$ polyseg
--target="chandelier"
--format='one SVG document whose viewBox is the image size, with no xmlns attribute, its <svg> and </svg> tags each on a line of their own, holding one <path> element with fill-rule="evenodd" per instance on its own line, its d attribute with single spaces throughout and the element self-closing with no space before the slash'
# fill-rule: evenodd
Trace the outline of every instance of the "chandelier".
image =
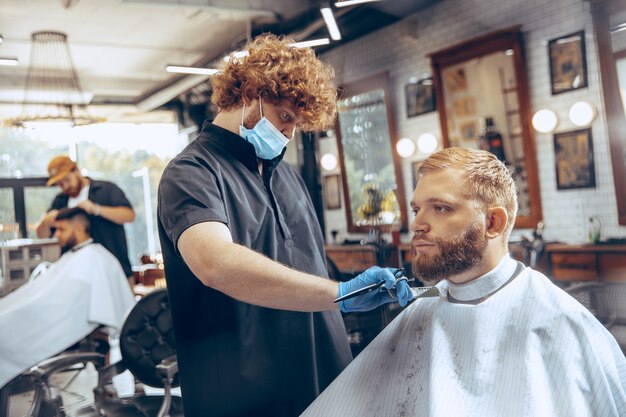
<svg viewBox="0 0 626 417">
<path fill-rule="evenodd" d="M 87 107 L 89 99 L 82 90 L 72 59 L 67 41 L 67 35 L 63 33 L 50 31 L 40 31 L 32 34 L 31 58 L 26 83 L 21 116 L 6 121 L 9 126 L 23 127 L 33 122 L 63 122 L 75 126 L 87 125 L 105 120 L 90 116 Z"/>
</svg>

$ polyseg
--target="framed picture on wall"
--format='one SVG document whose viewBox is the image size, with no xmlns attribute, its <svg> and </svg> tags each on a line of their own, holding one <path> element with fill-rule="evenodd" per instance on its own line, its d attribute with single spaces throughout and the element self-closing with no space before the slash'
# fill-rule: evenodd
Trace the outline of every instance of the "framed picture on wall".
<svg viewBox="0 0 626 417">
<path fill-rule="evenodd" d="M 580 31 L 556 39 L 550 40 L 548 46 L 549 56 L 551 87 L 552 95 L 587 87 L 588 83 L 587 74 L 585 43 L 585 31 Z"/>
<path fill-rule="evenodd" d="M 416 83 L 407 84 L 405 87 L 406 102 L 407 108 L 407 116 L 408 118 L 435 111 L 435 99 L 432 79 L 429 78 L 421 80 Z"/>
<path fill-rule="evenodd" d="M 341 208 L 340 178 L 340 175 L 330 175 L 324 177 L 323 183 L 324 195 L 325 208 L 329 210 L 337 209 Z"/>
<path fill-rule="evenodd" d="M 595 188 L 596 184 L 591 128 L 573 131 L 554 134 L 555 166 L 556 170 L 557 188 L 560 190 L 582 188 Z"/>
</svg>

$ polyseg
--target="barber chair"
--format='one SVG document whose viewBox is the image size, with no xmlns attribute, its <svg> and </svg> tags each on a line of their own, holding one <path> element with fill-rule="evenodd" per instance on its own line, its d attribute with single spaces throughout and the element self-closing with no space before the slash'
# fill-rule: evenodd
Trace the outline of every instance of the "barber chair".
<svg viewBox="0 0 626 417">
<path fill-rule="evenodd" d="M 120 334 L 119 342 L 122 360 L 108 366 L 104 366 L 104 355 L 97 353 L 68 353 L 46 360 L 31 368 L 27 374 L 35 382 L 35 395 L 28 417 L 59 417 L 67 415 L 60 396 L 49 382 L 51 374 L 82 364 L 93 363 L 98 373 L 98 384 L 94 391 L 94 404 L 81 408 L 71 415 L 83 417 L 99 416 L 118 417 L 128 416 L 163 417 L 180 417 L 184 416 L 181 398 L 171 395 L 171 388 L 178 386 L 177 376 L 178 370 L 168 295 L 166 289 L 157 289 L 139 300 L 127 316 Z M 117 397 L 111 390 L 112 378 L 128 369 L 138 381 L 146 385 L 164 389 L 164 395 L 137 395 L 129 397 Z"/>
<path fill-rule="evenodd" d="M 611 332 L 616 339 L 622 350 L 626 353 L 626 284 L 619 282 L 614 283 L 594 281 L 592 282 L 581 282 L 571 283 L 562 289 L 579 301 L 584 306 Z"/>
</svg>

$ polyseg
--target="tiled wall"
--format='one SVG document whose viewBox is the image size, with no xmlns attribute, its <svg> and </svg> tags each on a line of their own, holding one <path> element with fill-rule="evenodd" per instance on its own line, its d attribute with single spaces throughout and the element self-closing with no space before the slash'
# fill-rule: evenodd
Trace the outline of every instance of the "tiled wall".
<svg viewBox="0 0 626 417">
<path fill-rule="evenodd" d="M 335 66 L 339 84 L 354 81 L 384 71 L 388 72 L 393 94 L 394 115 L 399 137 L 409 137 L 415 140 L 421 133 L 430 132 L 440 137 L 439 119 L 435 112 L 411 118 L 406 118 L 404 87 L 412 77 L 423 78 L 431 74 L 429 53 L 493 31 L 521 24 L 524 38 L 530 92 L 531 114 L 542 108 L 550 108 L 557 113 L 559 120 L 556 132 L 563 132 L 577 128 L 567 118 L 570 105 L 579 100 L 590 101 L 599 111 L 592 124 L 592 130 L 597 186 L 592 189 L 564 190 L 557 191 L 552 135 L 534 132 L 545 227 L 544 234 L 547 239 L 571 242 L 586 241 L 588 216 L 599 216 L 603 224 L 603 237 L 626 236 L 626 227 L 618 226 L 605 116 L 602 103 L 598 64 L 589 3 L 582 0 L 525 0 L 445 0 L 423 12 L 408 17 L 402 21 L 325 53 L 321 58 Z M 549 40 L 585 29 L 588 76 L 588 88 L 551 96 L 547 46 Z M 328 242 L 332 228 L 339 231 L 339 241 L 348 236 L 345 215 L 342 201 L 342 209 L 325 211 Z M 408 201 L 412 193 L 411 162 L 424 159 L 425 155 L 418 153 L 402 162 L 402 172 Z M 337 152 L 335 139 L 321 139 L 319 152 Z"/>
</svg>

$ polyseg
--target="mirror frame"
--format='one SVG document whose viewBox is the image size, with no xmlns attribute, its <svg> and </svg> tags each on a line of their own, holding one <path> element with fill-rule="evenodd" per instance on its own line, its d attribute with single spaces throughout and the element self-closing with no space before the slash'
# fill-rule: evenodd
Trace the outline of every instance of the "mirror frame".
<svg viewBox="0 0 626 417">
<path fill-rule="evenodd" d="M 524 160 L 530 207 L 530 214 L 523 216 L 518 214 L 514 228 L 535 228 L 542 219 L 542 212 L 534 140 L 531 128 L 531 120 L 527 78 L 522 39 L 521 26 L 515 26 L 484 35 L 430 54 L 433 78 L 436 94 L 437 109 L 439 116 L 443 147 L 450 147 L 450 145 L 442 79 L 442 72 L 445 68 L 465 62 L 482 56 L 509 49 L 513 49 L 514 67 L 516 79 L 516 87 L 519 104 L 520 125 L 524 152 Z"/>
<path fill-rule="evenodd" d="M 399 226 L 401 230 L 405 230 L 407 226 L 407 210 L 404 189 L 405 185 L 402 176 L 402 172 L 399 157 L 395 149 L 397 138 L 396 128 L 392 103 L 393 99 L 390 92 L 388 74 L 387 72 L 383 72 L 351 83 L 346 83 L 340 87 L 339 100 L 343 100 L 356 95 L 379 89 L 384 90 L 385 105 L 389 129 L 390 143 L 389 144 L 393 162 L 396 181 L 396 196 L 400 209 L 400 222 Z M 335 134 L 337 141 L 339 160 L 342 174 L 341 176 L 347 221 L 347 228 L 349 233 L 367 233 L 372 229 L 376 227 L 392 227 L 392 225 L 370 226 L 360 226 L 355 223 L 352 214 L 352 209 L 349 192 L 341 136 L 341 130 L 339 122 L 339 115 L 336 116 L 335 123 Z"/>
<path fill-rule="evenodd" d="M 617 0 L 598 0 L 590 2 L 593 22 L 593 26 L 601 77 L 602 93 L 606 115 L 607 131 L 610 151 L 619 225 L 626 225 L 626 163 L 625 159 L 626 141 L 623 134 L 626 130 L 626 117 L 620 93 L 615 58 L 612 50 L 609 17 L 612 13 L 623 10 L 625 4 Z"/>
</svg>

